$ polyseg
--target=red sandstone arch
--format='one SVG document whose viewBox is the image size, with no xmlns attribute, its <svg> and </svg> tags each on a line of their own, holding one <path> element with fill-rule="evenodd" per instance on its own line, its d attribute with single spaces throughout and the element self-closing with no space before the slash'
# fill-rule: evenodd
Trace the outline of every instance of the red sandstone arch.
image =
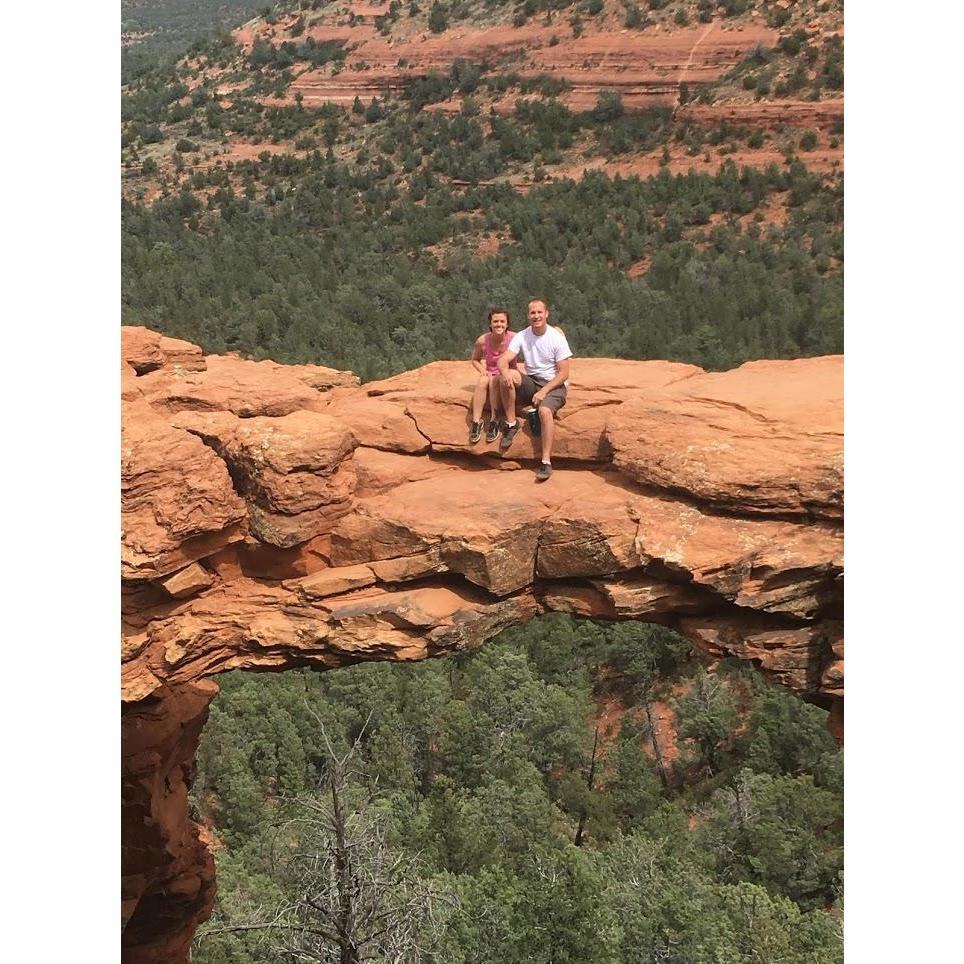
<svg viewBox="0 0 964 964">
<path fill-rule="evenodd" d="M 214 356 L 144 329 L 123 329 L 122 553 L 123 901 L 125 960 L 180 961 L 213 899 L 213 862 L 186 813 L 198 737 L 216 686 L 208 677 L 229 669 L 331 668 L 365 660 L 413 660 L 479 646 L 503 629 L 552 610 L 609 619 L 643 619 L 671 625 L 707 653 L 744 658 L 842 720 L 842 358 L 754 362 L 718 375 L 681 363 L 574 359 L 572 395 L 558 422 L 551 482 L 537 486 L 528 467 L 537 454 L 531 439 L 520 435 L 505 459 L 493 447 L 465 445 L 472 370 L 465 363 L 441 362 L 360 388 L 351 373 Z"/>
</svg>

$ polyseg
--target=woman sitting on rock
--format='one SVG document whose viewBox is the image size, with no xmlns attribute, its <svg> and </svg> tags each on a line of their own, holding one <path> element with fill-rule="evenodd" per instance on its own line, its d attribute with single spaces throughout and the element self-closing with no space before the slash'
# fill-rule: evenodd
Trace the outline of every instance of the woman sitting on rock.
<svg viewBox="0 0 964 964">
<path fill-rule="evenodd" d="M 490 420 L 486 436 L 486 443 L 496 442 L 502 431 L 503 400 L 504 396 L 498 364 L 499 356 L 506 350 L 514 333 L 509 328 L 509 313 L 503 308 L 492 308 L 488 314 L 489 330 L 478 337 L 475 343 L 471 362 L 479 374 L 472 401 L 472 421 L 469 436 L 469 444 L 476 444 L 482 436 L 482 414 L 487 399 L 490 412 Z M 518 370 L 517 362 L 512 362 L 512 370 Z"/>
</svg>

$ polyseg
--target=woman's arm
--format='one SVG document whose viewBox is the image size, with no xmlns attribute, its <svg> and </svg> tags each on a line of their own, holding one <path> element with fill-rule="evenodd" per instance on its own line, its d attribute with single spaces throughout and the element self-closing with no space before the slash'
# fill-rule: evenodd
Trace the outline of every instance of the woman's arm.
<svg viewBox="0 0 964 964">
<path fill-rule="evenodd" d="M 484 359 L 484 352 L 485 336 L 484 334 L 477 339 L 475 343 L 471 360 L 473 366 L 479 374 L 486 374 L 486 369 Z"/>
</svg>

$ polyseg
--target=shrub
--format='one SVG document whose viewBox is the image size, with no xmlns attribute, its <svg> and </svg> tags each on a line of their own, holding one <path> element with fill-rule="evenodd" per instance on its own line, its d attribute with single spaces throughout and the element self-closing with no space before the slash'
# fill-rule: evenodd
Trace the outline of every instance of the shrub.
<svg viewBox="0 0 964 964">
<path fill-rule="evenodd" d="M 790 34 L 781 37 L 778 43 L 778 47 L 784 52 L 791 56 L 796 56 L 800 51 L 807 39 L 807 35 L 805 31 L 799 29 Z"/>
<path fill-rule="evenodd" d="M 763 44 L 756 44 L 745 62 L 755 65 L 762 65 L 768 63 L 770 59 L 770 51 Z"/>
<path fill-rule="evenodd" d="M 180 138 L 175 145 L 175 150 L 182 153 L 191 153 L 199 151 L 199 146 L 195 143 L 186 138 Z"/>
<path fill-rule="evenodd" d="M 451 65 L 450 74 L 452 83 L 456 85 L 459 91 L 464 94 L 470 94 L 478 88 L 482 73 L 482 67 L 457 57 Z"/>
<path fill-rule="evenodd" d="M 141 139 L 144 144 L 156 143 L 163 140 L 164 136 L 159 126 L 155 124 L 147 124 L 141 129 L 140 134 Z"/>
<path fill-rule="evenodd" d="M 812 150 L 816 147 L 817 141 L 817 136 L 815 132 L 811 130 L 807 130 L 800 138 L 800 149 L 806 151 Z"/>
<path fill-rule="evenodd" d="M 256 69 L 266 66 L 274 61 L 275 55 L 274 46 L 259 36 L 255 41 L 249 54 L 247 59 L 250 66 Z"/>
<path fill-rule="evenodd" d="M 801 90 L 806 84 L 808 79 L 806 72 L 799 64 L 790 74 L 786 80 L 785 86 L 789 92 L 795 92 Z"/>
<path fill-rule="evenodd" d="M 431 9 L 429 17 L 428 24 L 430 31 L 434 33 L 442 33 L 447 29 L 449 21 L 448 11 L 445 5 L 435 0 Z"/>
<path fill-rule="evenodd" d="M 593 119 L 599 122 L 605 122 L 617 119 L 623 115 L 624 111 L 621 95 L 617 92 L 604 90 L 599 93 L 596 104 L 592 111 Z"/>
<path fill-rule="evenodd" d="M 841 63 L 828 61 L 824 66 L 822 73 L 824 81 L 827 87 L 836 90 L 841 90 L 844 86 L 844 81 L 843 68 Z"/>
<path fill-rule="evenodd" d="M 778 29 L 785 25 L 790 20 L 790 13 L 787 9 L 777 8 L 768 14 L 767 23 L 772 28 Z"/>
<path fill-rule="evenodd" d="M 637 29 L 644 26 L 644 17 L 638 5 L 633 3 L 627 7 L 624 22 L 625 27 L 631 29 Z"/>
</svg>

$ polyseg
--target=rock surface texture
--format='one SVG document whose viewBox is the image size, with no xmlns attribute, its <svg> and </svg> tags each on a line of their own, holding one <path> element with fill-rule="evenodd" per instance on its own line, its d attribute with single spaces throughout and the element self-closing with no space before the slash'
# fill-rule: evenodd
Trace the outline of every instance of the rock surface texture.
<svg viewBox="0 0 964 964">
<path fill-rule="evenodd" d="M 805 698 L 829 707 L 839 723 L 843 700 L 842 357 L 752 362 L 724 374 L 664 361 L 573 359 L 570 399 L 558 418 L 552 479 L 538 485 L 532 471 L 538 451 L 526 428 L 504 456 L 496 445 L 466 445 L 473 371 L 466 362 L 440 362 L 362 387 L 350 372 L 203 355 L 197 347 L 141 329 L 123 329 L 122 527 L 123 909 L 125 961 L 184 961 L 195 926 L 209 914 L 214 892 L 213 863 L 186 811 L 198 737 L 216 686 L 208 677 L 235 668 L 339 667 L 365 660 L 408 660 L 476 648 L 504 629 L 551 610 L 604 619 L 639 619 L 669 624 L 711 656 L 744 658 Z"/>
</svg>

